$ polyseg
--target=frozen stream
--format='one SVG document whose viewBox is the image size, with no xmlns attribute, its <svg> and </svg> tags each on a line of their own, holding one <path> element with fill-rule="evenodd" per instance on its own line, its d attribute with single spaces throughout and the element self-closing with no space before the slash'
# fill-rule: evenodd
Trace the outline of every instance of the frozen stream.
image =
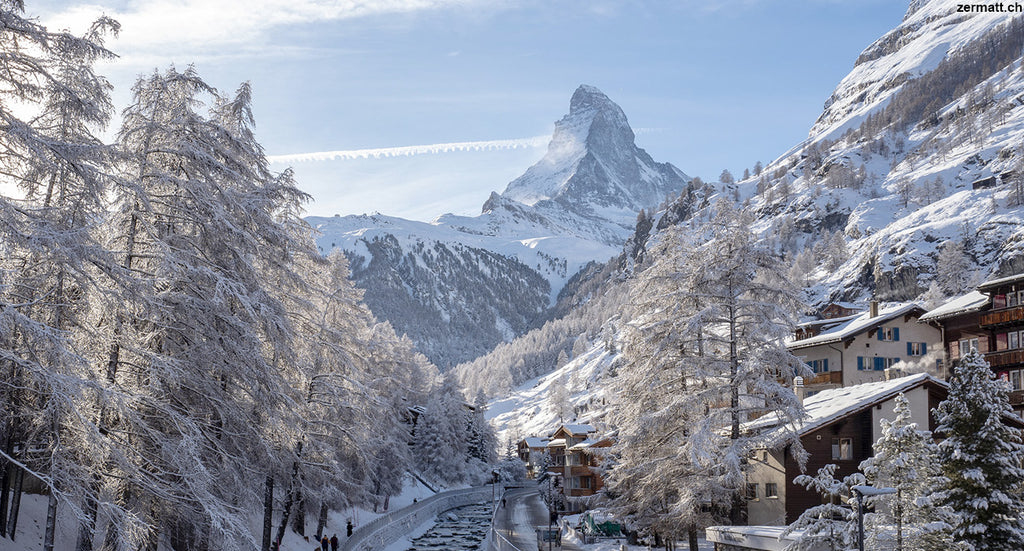
<svg viewBox="0 0 1024 551">
<path fill-rule="evenodd" d="M 460 551 L 477 550 L 483 542 L 490 527 L 492 509 L 489 502 L 461 507 L 441 513 L 437 518 L 437 523 L 423 535 L 413 540 L 407 551 L 445 550 Z"/>
</svg>

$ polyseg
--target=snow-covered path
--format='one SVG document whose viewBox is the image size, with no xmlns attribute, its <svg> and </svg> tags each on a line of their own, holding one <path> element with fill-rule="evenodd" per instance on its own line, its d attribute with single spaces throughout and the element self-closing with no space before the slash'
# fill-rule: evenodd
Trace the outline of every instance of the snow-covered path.
<svg viewBox="0 0 1024 551">
<path fill-rule="evenodd" d="M 529 487 L 509 490 L 504 494 L 504 504 L 495 516 L 495 530 L 505 541 L 521 551 L 538 551 L 535 527 L 548 525 L 548 513 L 547 508 L 541 500 L 536 486 L 531 484 Z M 563 545 L 555 548 L 564 551 L 580 551 L 578 547 L 572 545 L 563 539 Z M 503 549 L 511 549 L 506 545 Z"/>
</svg>

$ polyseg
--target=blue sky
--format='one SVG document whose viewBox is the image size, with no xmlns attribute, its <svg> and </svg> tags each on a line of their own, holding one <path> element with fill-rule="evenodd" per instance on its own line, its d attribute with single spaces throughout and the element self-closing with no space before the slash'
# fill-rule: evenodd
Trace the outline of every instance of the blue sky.
<svg viewBox="0 0 1024 551">
<path fill-rule="evenodd" d="M 107 44 L 122 58 L 102 69 L 116 86 L 115 102 L 124 107 L 134 78 L 155 68 L 194 63 L 204 79 L 227 92 L 246 79 L 253 84 L 258 136 L 271 156 L 337 151 L 376 150 L 329 160 L 301 161 L 289 157 L 274 167 L 294 166 L 301 187 L 315 196 L 307 211 L 320 215 L 374 212 L 425 220 L 446 212 L 475 215 L 491 191 L 500 191 L 544 153 L 543 140 L 520 140 L 549 134 L 555 121 L 566 112 L 572 91 L 581 83 L 596 85 L 623 108 L 643 147 L 657 160 L 671 162 L 689 174 L 713 180 L 725 167 L 737 174 L 757 161 L 768 162 L 804 138 L 830 93 L 865 47 L 899 22 L 907 5 L 889 0 L 564 1 L 560 0 L 139 0 L 85 3 L 28 1 L 26 11 L 52 26 L 78 29 L 101 11 L 122 21 L 123 35 Z M 469 142 L 446 153 L 432 147 L 390 148 Z M 501 141 L 484 149 L 471 143 Z"/>
</svg>

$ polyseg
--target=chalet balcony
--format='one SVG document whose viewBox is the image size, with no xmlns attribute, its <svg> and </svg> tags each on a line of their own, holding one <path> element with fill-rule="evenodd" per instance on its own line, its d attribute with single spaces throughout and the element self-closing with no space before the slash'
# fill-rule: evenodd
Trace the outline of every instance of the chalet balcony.
<svg viewBox="0 0 1024 551">
<path fill-rule="evenodd" d="M 1015 349 L 996 352 L 990 352 L 984 353 L 984 359 L 989 363 L 993 370 L 997 370 L 1022 364 L 1024 364 L 1024 349 Z"/>
<path fill-rule="evenodd" d="M 980 326 L 987 329 L 1021 323 L 1024 323 L 1024 305 L 1015 307 L 997 310 L 983 313 L 980 318 Z"/>
<path fill-rule="evenodd" d="M 1011 406 L 1018 406 L 1024 404 L 1024 390 L 1019 390 L 1013 391 L 1009 394 L 1009 402 Z"/>
<path fill-rule="evenodd" d="M 833 371 L 829 372 L 816 374 L 815 376 L 805 380 L 803 385 L 807 386 L 819 384 L 833 384 L 840 385 L 842 382 L 842 373 L 839 371 Z"/>
<path fill-rule="evenodd" d="M 587 488 L 575 488 L 573 489 L 568 489 L 566 494 L 570 497 L 582 497 L 591 496 L 595 493 L 593 489 Z"/>
</svg>

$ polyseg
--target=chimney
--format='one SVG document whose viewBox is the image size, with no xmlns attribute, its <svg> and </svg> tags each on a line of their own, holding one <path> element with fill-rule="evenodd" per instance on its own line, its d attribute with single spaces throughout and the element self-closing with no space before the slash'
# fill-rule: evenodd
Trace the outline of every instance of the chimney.
<svg viewBox="0 0 1024 551">
<path fill-rule="evenodd" d="M 794 392 L 797 398 L 801 405 L 804 403 L 806 392 L 805 390 L 803 377 L 798 376 L 794 378 L 793 384 Z"/>
<path fill-rule="evenodd" d="M 878 301 L 872 300 L 869 305 L 870 318 L 876 318 L 879 314 L 879 308 Z"/>
</svg>

